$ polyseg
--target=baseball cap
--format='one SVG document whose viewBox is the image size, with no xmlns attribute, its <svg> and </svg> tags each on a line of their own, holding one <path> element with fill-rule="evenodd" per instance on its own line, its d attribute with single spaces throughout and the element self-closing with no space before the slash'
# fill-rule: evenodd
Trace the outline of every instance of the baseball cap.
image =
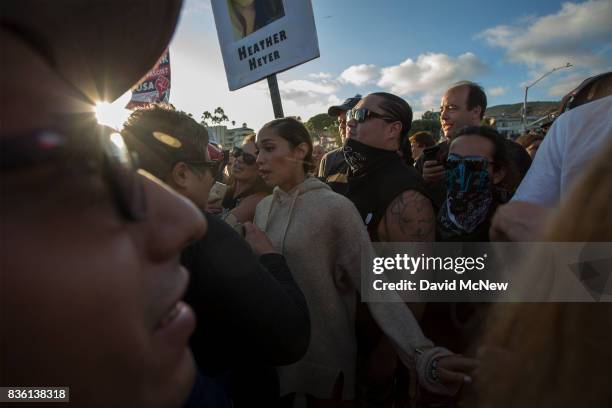
<svg viewBox="0 0 612 408">
<path fill-rule="evenodd" d="M 167 47 L 178 21 L 182 0 L 98 0 L 94 2 L 78 0 L 47 1 L 39 0 L 0 1 L 0 22 L 3 28 L 17 33 L 20 38 L 28 40 L 37 50 L 41 51 L 60 75 L 77 89 L 91 102 L 104 101 L 111 102 L 135 85 L 156 63 Z"/>
<path fill-rule="evenodd" d="M 328 116 L 338 116 L 341 112 L 350 110 L 354 108 L 356 104 L 360 101 L 362 95 L 358 94 L 353 97 L 347 98 L 341 105 L 331 106 L 328 110 Z"/>
<path fill-rule="evenodd" d="M 161 106 L 152 105 L 150 107 L 134 111 L 127 120 L 121 132 L 129 149 L 137 152 L 139 156 L 151 156 L 169 163 L 184 162 L 198 162 L 205 161 L 208 144 L 208 136 L 207 129 L 183 112 L 171 110 Z"/>
</svg>

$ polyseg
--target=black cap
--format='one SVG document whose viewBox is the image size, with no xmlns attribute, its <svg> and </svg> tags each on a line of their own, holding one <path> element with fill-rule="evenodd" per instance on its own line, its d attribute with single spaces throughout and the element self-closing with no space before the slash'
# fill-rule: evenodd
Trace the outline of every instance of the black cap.
<svg viewBox="0 0 612 408">
<path fill-rule="evenodd" d="M 347 111 L 353 109 L 356 105 L 361 99 L 361 95 L 358 94 L 353 97 L 346 99 L 341 105 L 335 106 L 331 106 L 328 110 L 328 115 L 334 117 L 339 115 L 343 111 Z"/>
</svg>

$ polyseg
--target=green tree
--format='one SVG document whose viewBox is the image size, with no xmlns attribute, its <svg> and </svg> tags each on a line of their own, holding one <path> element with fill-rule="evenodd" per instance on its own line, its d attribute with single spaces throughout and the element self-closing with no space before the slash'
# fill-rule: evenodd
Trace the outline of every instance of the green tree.
<svg viewBox="0 0 612 408">
<path fill-rule="evenodd" d="M 308 120 L 305 125 L 308 130 L 313 138 L 321 142 L 321 136 L 327 137 L 331 137 L 336 141 L 336 145 L 341 145 L 341 139 L 339 134 L 338 129 L 337 123 L 335 118 L 331 117 L 326 113 L 322 113 L 315 115 Z"/>
<path fill-rule="evenodd" d="M 422 119 L 418 120 L 413 120 L 411 128 L 409 135 L 422 131 L 427 131 L 431 132 L 434 137 L 434 139 L 438 139 L 440 133 L 441 127 L 439 120 L 427 120 Z"/>
<path fill-rule="evenodd" d="M 425 112 L 424 112 L 421 118 L 423 120 L 428 120 L 439 121 L 440 119 L 440 114 L 439 112 L 427 111 Z"/>
<path fill-rule="evenodd" d="M 224 123 L 229 121 L 228 117 L 225 113 L 222 107 L 217 107 L 212 114 L 208 111 L 204 111 L 201 116 L 201 124 L 207 127 L 213 125 L 220 125 Z"/>
</svg>

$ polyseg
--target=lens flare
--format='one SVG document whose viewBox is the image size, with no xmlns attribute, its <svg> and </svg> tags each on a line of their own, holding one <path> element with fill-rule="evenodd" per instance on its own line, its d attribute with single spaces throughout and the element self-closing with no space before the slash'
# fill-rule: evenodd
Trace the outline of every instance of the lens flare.
<svg viewBox="0 0 612 408">
<path fill-rule="evenodd" d="M 114 129 L 119 130 L 131 112 L 124 108 L 125 103 L 118 103 L 119 101 L 114 102 L 116 103 L 100 102 L 95 105 L 95 112 L 98 123 L 108 126 Z"/>
</svg>

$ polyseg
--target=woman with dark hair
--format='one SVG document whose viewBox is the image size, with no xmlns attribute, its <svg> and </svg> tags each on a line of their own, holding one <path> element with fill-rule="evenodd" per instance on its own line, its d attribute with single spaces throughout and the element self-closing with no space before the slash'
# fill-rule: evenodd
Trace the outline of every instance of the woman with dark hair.
<svg viewBox="0 0 612 408">
<path fill-rule="evenodd" d="M 459 131 L 450 144 L 448 156 L 444 164 L 446 171 L 447 195 L 437 216 L 437 241 L 465 241 L 484 242 L 489 241 L 489 229 L 491 219 L 498 205 L 508 201 L 509 193 L 516 184 L 517 173 L 511 161 L 505 140 L 495 129 L 484 126 L 470 126 Z"/>
<path fill-rule="evenodd" d="M 227 0 L 230 17 L 234 30 L 236 41 L 243 38 L 276 20 L 284 16 L 284 8 L 282 0 Z"/>
<path fill-rule="evenodd" d="M 311 340 L 307 353 L 299 362 L 278 368 L 281 395 L 305 394 L 311 406 L 322 406 L 343 406 L 355 397 L 355 378 L 357 351 L 355 328 L 357 294 L 360 288 L 361 256 L 374 256 L 367 231 L 355 206 L 347 198 L 335 193 L 322 181 L 307 176 L 312 168 L 312 141 L 304 125 L 296 119 L 286 118 L 272 121 L 264 125 L 257 136 L 258 157 L 257 162 L 262 179 L 275 188 L 272 195 L 265 198 L 258 204 L 254 223 L 268 235 L 275 249 L 285 256 L 296 280 L 307 300 L 311 322 Z M 367 303 L 373 318 L 391 341 L 404 364 L 417 367 L 419 381 L 432 392 L 453 394 L 452 385 L 432 380 L 430 374 L 433 362 L 451 357 L 447 350 L 436 347 L 423 335 L 412 313 L 393 291 L 387 293 L 397 301 Z"/>
<path fill-rule="evenodd" d="M 254 218 L 256 205 L 264 198 L 272 192 L 272 188 L 268 186 L 259 175 L 256 164 L 257 155 L 257 151 L 255 143 L 255 134 L 251 134 L 246 137 L 243 142 L 241 148 L 234 148 L 231 154 L 234 159 L 231 169 L 232 179 L 230 186 L 223 199 L 222 205 L 223 209 L 223 218 L 231 225 L 248 221 L 252 222 Z"/>
</svg>

